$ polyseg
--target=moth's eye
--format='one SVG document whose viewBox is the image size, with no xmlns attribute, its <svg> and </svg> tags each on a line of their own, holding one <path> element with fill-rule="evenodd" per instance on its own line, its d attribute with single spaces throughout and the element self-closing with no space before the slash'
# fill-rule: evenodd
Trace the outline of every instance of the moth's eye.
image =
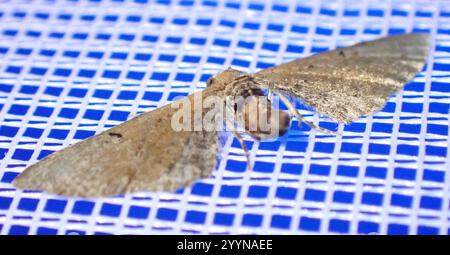
<svg viewBox="0 0 450 255">
<path fill-rule="evenodd" d="M 207 82 L 207 86 L 209 86 L 214 82 L 214 78 L 212 77 L 208 79 Z"/>
</svg>

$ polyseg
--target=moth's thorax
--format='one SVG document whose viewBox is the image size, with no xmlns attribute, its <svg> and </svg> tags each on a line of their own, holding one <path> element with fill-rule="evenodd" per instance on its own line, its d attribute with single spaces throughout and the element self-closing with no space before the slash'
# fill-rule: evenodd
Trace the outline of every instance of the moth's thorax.
<svg viewBox="0 0 450 255">
<path fill-rule="evenodd" d="M 213 86 L 217 88 L 217 91 L 225 100 L 226 107 L 235 115 L 237 123 L 245 129 L 247 133 L 256 139 L 268 139 L 275 138 L 285 133 L 289 127 L 290 119 L 290 115 L 276 108 L 272 107 L 272 103 L 264 94 L 261 84 L 251 75 L 232 69 L 228 69 L 215 76 L 208 82 L 208 86 Z"/>
<path fill-rule="evenodd" d="M 252 75 L 243 72 L 232 68 L 228 68 L 228 69 L 221 72 L 210 78 L 207 82 L 207 86 L 216 88 L 216 91 L 223 96 L 240 97 L 246 98 L 250 96 L 265 96 L 260 86 L 253 77 Z"/>
<path fill-rule="evenodd" d="M 237 97 L 241 97 L 246 98 L 250 96 L 264 96 L 264 94 L 260 86 L 251 75 L 245 74 L 238 76 L 235 80 L 227 85 L 224 92 L 226 96 Z"/>
<path fill-rule="evenodd" d="M 244 72 L 236 70 L 237 69 L 228 68 L 228 69 L 223 71 L 208 79 L 207 84 L 208 87 L 212 87 L 216 89 L 219 92 L 224 92 L 226 87 L 230 85 L 236 78 L 244 74 Z"/>
</svg>

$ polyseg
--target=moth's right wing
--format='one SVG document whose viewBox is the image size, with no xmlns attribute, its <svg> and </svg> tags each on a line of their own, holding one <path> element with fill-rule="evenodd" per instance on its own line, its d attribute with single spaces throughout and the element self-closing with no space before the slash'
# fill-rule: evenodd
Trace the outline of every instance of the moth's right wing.
<svg viewBox="0 0 450 255">
<path fill-rule="evenodd" d="M 190 184 L 197 179 L 208 177 L 215 166 L 217 141 L 216 132 L 206 132 L 174 131 L 171 125 L 171 120 L 175 110 L 169 104 L 153 111 L 143 114 L 124 123 L 48 156 L 25 170 L 13 183 L 16 187 L 22 189 L 43 190 L 51 193 L 69 196 L 94 197 L 114 195 L 138 191 L 172 191 Z M 193 102 L 193 95 L 181 100 Z"/>
<path fill-rule="evenodd" d="M 427 58 L 429 48 L 428 43 L 430 37 L 426 34 L 408 34 L 388 37 L 322 53 L 305 58 L 296 60 L 260 71 L 253 76 L 270 82 L 274 88 L 299 98 L 309 106 L 339 122 L 348 123 L 361 116 L 371 114 L 379 110 L 385 105 L 390 95 L 399 90 L 421 70 Z"/>
</svg>

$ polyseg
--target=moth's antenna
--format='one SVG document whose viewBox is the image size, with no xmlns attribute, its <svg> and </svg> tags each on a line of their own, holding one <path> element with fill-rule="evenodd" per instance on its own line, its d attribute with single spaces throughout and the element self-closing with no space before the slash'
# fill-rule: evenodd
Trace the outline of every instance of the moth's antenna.
<svg viewBox="0 0 450 255">
<path fill-rule="evenodd" d="M 341 133 L 330 130 L 320 127 L 317 125 L 304 119 L 303 117 L 294 106 L 283 94 L 279 92 L 274 89 L 269 88 L 270 91 L 274 91 L 271 93 L 277 93 L 283 102 L 288 108 L 291 114 L 295 115 L 299 120 L 299 124 L 298 125 L 300 126 L 302 122 L 314 129 L 321 132 L 333 135 L 341 135 Z"/>
</svg>

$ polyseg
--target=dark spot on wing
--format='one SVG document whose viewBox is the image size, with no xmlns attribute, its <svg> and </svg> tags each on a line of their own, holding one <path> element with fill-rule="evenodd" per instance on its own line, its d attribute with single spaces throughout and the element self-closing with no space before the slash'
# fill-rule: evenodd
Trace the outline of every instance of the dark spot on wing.
<svg viewBox="0 0 450 255">
<path fill-rule="evenodd" d="M 314 68 L 314 65 L 309 65 L 308 68 L 310 69 Z"/>
<path fill-rule="evenodd" d="M 343 57 L 345 57 L 345 54 L 343 50 L 339 50 L 339 55 Z"/>
<path fill-rule="evenodd" d="M 122 138 L 123 136 L 123 135 L 119 133 L 109 132 L 108 135 L 113 137 Z"/>
</svg>

